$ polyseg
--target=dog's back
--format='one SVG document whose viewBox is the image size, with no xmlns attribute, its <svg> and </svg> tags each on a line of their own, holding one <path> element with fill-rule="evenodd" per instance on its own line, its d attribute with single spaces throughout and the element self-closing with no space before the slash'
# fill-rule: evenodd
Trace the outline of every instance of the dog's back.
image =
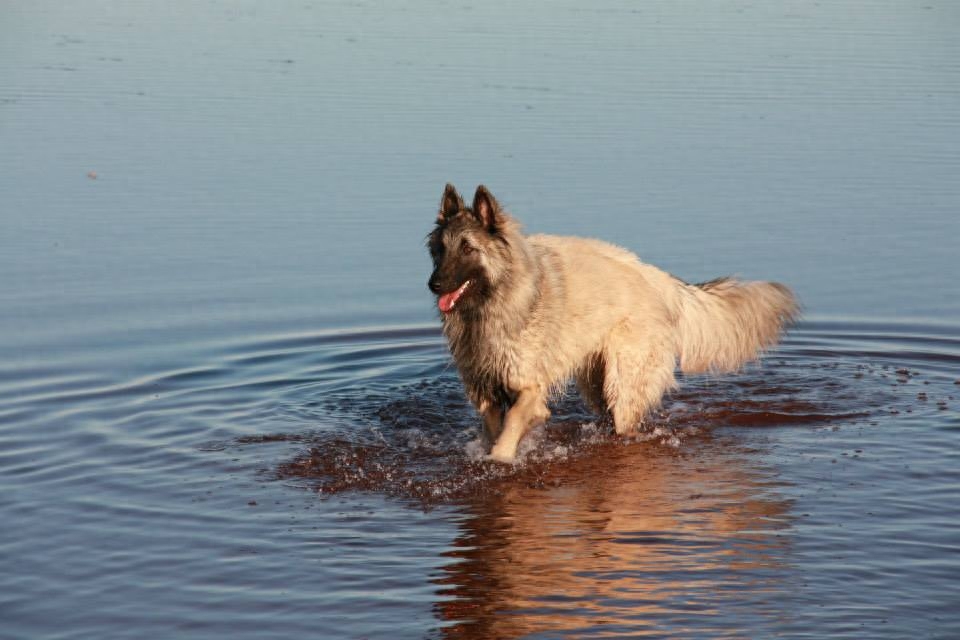
<svg viewBox="0 0 960 640">
<path fill-rule="evenodd" d="M 555 307 L 551 310 L 562 315 L 558 322 L 574 332 L 596 337 L 606 333 L 615 323 L 672 324 L 676 333 L 676 356 L 683 371 L 688 373 L 733 371 L 754 358 L 764 349 L 775 344 L 786 324 L 797 316 L 798 306 L 791 291 L 780 283 L 739 281 L 733 278 L 721 278 L 695 285 L 688 284 L 652 265 L 644 263 L 634 254 L 620 247 L 599 240 L 534 234 L 527 241 L 541 253 L 557 255 L 554 265 L 560 267 L 559 287 L 564 291 L 562 308 Z"/>
</svg>

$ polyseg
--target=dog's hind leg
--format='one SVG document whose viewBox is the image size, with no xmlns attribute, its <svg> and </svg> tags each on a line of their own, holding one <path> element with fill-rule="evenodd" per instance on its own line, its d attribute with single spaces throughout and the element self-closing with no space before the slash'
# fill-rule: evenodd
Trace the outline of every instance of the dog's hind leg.
<svg viewBox="0 0 960 640">
<path fill-rule="evenodd" d="M 607 339 L 603 353 L 605 363 L 604 394 L 607 406 L 613 417 L 616 431 L 622 435 L 632 432 L 642 422 L 649 412 L 659 406 L 664 394 L 676 386 L 674 374 L 676 365 L 675 342 L 668 326 L 655 323 L 638 324 L 628 320 L 613 329 Z"/>
<path fill-rule="evenodd" d="M 576 373 L 576 382 L 582 398 L 596 413 L 603 414 L 607 409 L 604 393 L 604 361 L 602 355 L 597 354 L 588 358 Z"/>
<path fill-rule="evenodd" d="M 544 391 L 533 389 L 525 389 L 520 391 L 514 403 L 507 412 L 504 421 L 504 427 L 490 453 L 490 458 L 500 462 L 514 462 L 516 455 L 516 451 L 520 441 L 524 435 L 534 427 L 546 421 L 551 416 L 545 402 L 546 395 Z"/>
</svg>

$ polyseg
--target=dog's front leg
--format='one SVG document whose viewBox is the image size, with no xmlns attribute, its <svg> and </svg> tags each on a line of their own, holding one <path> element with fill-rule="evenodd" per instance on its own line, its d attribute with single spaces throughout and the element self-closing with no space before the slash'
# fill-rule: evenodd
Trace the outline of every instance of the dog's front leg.
<svg viewBox="0 0 960 640">
<path fill-rule="evenodd" d="M 524 389 L 519 392 L 514 403 L 507 412 L 504 421 L 504 427 L 490 453 L 490 458 L 496 461 L 510 463 L 515 461 L 516 451 L 520 441 L 527 432 L 534 427 L 546 421 L 550 415 L 545 402 L 545 393 L 535 389 Z"/>
<path fill-rule="evenodd" d="M 477 408 L 483 419 L 485 436 L 488 441 L 488 446 L 496 443 L 503 427 L 504 412 L 501 404 L 495 400 L 483 399 L 478 404 Z"/>
</svg>

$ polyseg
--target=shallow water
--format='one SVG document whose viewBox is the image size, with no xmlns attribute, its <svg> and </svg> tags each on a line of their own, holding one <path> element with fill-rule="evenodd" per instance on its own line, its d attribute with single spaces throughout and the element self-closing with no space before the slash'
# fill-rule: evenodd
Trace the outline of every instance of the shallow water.
<svg viewBox="0 0 960 640">
<path fill-rule="evenodd" d="M 518 636 L 951 637 L 960 635 L 960 304 L 956 252 L 960 229 L 960 15 L 950 4 L 867 2 L 757 6 L 739 3 L 684 4 L 418 5 L 207 3 L 30 3 L 0 9 L 0 422 L 0 634 L 2 638 L 245 637 L 514 637 Z M 430 264 L 422 243 L 447 180 L 467 191 L 483 180 L 533 231 L 590 235 L 616 241 L 689 281 L 730 273 L 791 283 L 805 302 L 806 316 L 778 349 L 737 376 L 688 377 L 641 436 L 623 441 L 569 393 L 555 400 L 553 420 L 525 443 L 523 465 L 508 468 L 481 460 L 478 420 L 464 400 L 425 286 Z"/>
</svg>

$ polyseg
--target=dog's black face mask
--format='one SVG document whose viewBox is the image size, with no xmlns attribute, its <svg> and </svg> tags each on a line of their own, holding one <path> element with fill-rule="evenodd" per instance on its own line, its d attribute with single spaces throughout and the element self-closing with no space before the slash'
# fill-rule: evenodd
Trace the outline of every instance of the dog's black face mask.
<svg viewBox="0 0 960 640">
<path fill-rule="evenodd" d="M 437 304 L 442 313 L 449 314 L 457 310 L 477 309 L 489 294 L 490 282 L 485 265 L 485 254 L 494 238 L 496 227 L 496 202 L 484 187 L 478 187 L 473 208 L 467 208 L 453 186 L 448 184 L 442 199 L 436 227 L 428 238 L 428 246 L 435 266 L 427 285 L 438 297 Z"/>
<path fill-rule="evenodd" d="M 443 227 L 438 227 L 430 237 L 430 249 L 435 266 L 428 283 L 430 290 L 438 296 L 438 307 L 445 315 L 457 309 L 469 308 L 480 302 L 480 294 L 487 284 L 487 280 L 480 255 L 481 249 L 476 246 L 469 230 L 463 228 L 472 226 L 464 217 Z"/>
</svg>

